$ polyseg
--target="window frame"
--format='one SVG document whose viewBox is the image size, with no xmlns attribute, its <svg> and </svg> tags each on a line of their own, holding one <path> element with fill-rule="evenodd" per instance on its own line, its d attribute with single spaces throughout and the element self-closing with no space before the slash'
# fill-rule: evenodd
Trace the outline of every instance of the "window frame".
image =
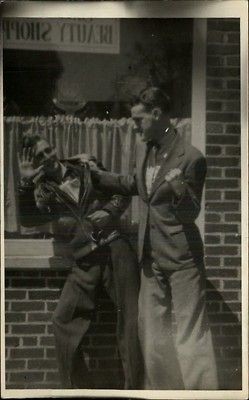
<svg viewBox="0 0 249 400">
<path fill-rule="evenodd" d="M 193 18 L 193 42 L 192 65 L 192 92 L 191 123 L 192 131 L 191 136 L 193 145 L 197 147 L 205 156 L 206 136 L 206 53 L 207 31 L 207 18 Z M 42 269 L 68 269 L 72 263 L 67 257 L 63 256 L 63 247 L 58 244 L 56 252 L 54 249 L 54 239 L 28 239 L 5 239 L 4 253 L 5 255 L 5 268 L 10 269 L 31 269 L 35 268 Z M 203 194 L 201 211 L 197 221 L 202 237 L 204 237 L 204 215 L 205 189 L 204 187 Z"/>
</svg>

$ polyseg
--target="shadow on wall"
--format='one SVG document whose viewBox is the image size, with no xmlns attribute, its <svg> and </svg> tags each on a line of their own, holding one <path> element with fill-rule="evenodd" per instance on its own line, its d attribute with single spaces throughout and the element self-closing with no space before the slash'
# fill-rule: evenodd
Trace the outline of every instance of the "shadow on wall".
<svg viewBox="0 0 249 400">
<path fill-rule="evenodd" d="M 207 280 L 207 309 L 210 322 L 217 362 L 219 385 L 219 390 L 241 390 L 242 386 L 242 358 L 241 335 L 241 324 L 235 312 L 232 311 L 229 306 L 224 300 L 222 296 L 209 280 Z"/>
</svg>

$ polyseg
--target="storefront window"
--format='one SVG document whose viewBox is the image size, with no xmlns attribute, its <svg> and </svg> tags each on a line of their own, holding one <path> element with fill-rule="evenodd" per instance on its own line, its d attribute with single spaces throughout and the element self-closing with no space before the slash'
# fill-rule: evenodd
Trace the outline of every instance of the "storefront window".
<svg viewBox="0 0 249 400">
<path fill-rule="evenodd" d="M 130 107 L 133 100 L 143 88 L 149 85 L 160 85 L 170 95 L 172 102 L 172 121 L 187 140 L 191 140 L 192 66 L 193 52 L 193 19 L 169 19 L 161 18 L 135 19 L 75 19 L 65 20 L 13 19 L 4 21 L 4 105 L 5 169 L 5 230 L 6 238 L 50 238 L 52 234 L 48 226 L 36 228 L 23 228 L 20 223 L 17 192 L 19 177 L 17 153 L 21 151 L 22 139 L 24 135 L 40 134 L 46 137 L 56 149 L 60 159 L 85 152 L 92 154 L 102 161 L 107 170 L 125 173 L 133 173 L 133 161 L 136 138 L 133 132 L 130 118 Z M 135 199 L 126 217 L 129 223 L 137 223 Z"/>
</svg>

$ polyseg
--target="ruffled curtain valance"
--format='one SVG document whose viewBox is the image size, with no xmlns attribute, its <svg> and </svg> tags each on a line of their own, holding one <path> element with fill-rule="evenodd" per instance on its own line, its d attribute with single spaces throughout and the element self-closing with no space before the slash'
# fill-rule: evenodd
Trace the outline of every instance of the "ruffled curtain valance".
<svg viewBox="0 0 249 400">
<path fill-rule="evenodd" d="M 56 149 L 59 158 L 65 158 L 82 153 L 87 153 L 96 156 L 109 171 L 125 174 L 133 173 L 134 158 L 136 145 L 136 136 L 133 132 L 133 123 L 132 119 L 109 120 L 100 120 L 96 118 L 86 119 L 83 121 L 73 116 L 57 115 L 52 117 L 18 117 L 16 116 L 4 118 L 4 172 L 5 206 L 5 231 L 11 233 L 26 234 L 32 231 L 22 229 L 19 222 L 18 207 L 17 186 L 19 181 L 18 152 L 21 152 L 22 139 L 24 135 L 30 135 L 39 134 L 47 139 Z M 186 119 L 180 120 L 176 119 L 171 121 L 187 141 L 191 141 L 191 123 L 190 119 Z M 136 220 L 136 201 L 133 201 L 132 211 L 133 217 L 128 211 L 129 218 Z"/>
</svg>

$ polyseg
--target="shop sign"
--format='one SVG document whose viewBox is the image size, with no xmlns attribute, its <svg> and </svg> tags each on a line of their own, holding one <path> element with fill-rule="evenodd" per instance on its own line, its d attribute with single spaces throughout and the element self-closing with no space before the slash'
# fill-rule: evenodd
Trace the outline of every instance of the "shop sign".
<svg viewBox="0 0 249 400">
<path fill-rule="evenodd" d="M 41 50 L 68 51 L 71 52 L 102 53 L 119 54 L 119 36 L 120 32 L 118 19 L 90 18 L 73 19 L 25 18 L 7 18 L 3 20 L 3 48 L 12 49 Z"/>
</svg>

